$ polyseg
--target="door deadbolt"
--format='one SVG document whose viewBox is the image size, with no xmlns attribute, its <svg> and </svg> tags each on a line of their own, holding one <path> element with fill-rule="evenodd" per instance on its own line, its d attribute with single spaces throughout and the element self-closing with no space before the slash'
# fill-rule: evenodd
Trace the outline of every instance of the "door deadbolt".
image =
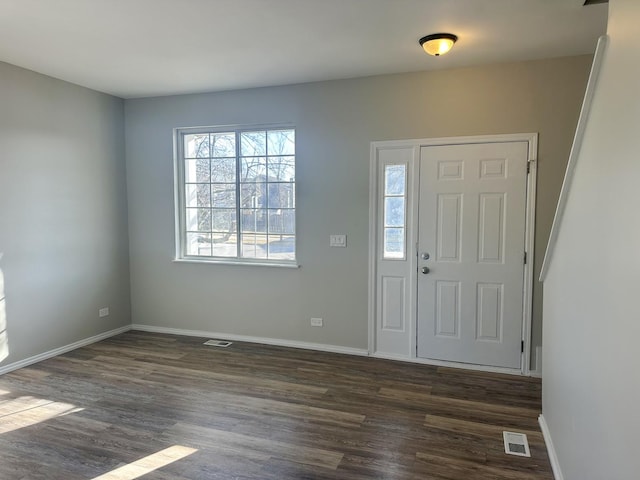
<svg viewBox="0 0 640 480">
<path fill-rule="evenodd" d="M 421 259 L 426 260 L 428 260 L 430 258 L 430 254 L 426 252 L 425 252 L 421 254 Z"/>
</svg>

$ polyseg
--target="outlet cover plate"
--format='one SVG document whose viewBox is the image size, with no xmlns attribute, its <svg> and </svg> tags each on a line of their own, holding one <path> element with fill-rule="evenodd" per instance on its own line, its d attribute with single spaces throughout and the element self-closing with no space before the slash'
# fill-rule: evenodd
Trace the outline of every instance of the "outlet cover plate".
<svg viewBox="0 0 640 480">
<path fill-rule="evenodd" d="M 110 312 L 108 307 L 103 308 L 99 309 L 99 316 L 100 318 L 108 316 Z"/>
<path fill-rule="evenodd" d="M 330 247 L 346 247 L 347 245 L 347 239 L 346 235 L 342 234 L 336 235 L 337 234 L 334 234 L 330 235 Z"/>
<path fill-rule="evenodd" d="M 322 327 L 323 325 L 323 319 L 321 318 L 311 318 L 310 322 L 311 326 L 318 327 Z"/>
</svg>

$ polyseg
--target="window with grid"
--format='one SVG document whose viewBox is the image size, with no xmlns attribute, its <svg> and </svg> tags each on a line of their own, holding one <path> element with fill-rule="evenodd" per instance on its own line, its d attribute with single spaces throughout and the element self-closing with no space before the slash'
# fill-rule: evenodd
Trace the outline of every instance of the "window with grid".
<svg viewBox="0 0 640 480">
<path fill-rule="evenodd" d="M 249 263 L 296 264 L 295 211 L 295 130 L 288 128 L 218 130 L 211 128 L 207 129 L 176 129 L 177 153 L 177 207 L 178 211 L 177 254 L 178 259 L 218 261 L 235 261 Z"/>
</svg>

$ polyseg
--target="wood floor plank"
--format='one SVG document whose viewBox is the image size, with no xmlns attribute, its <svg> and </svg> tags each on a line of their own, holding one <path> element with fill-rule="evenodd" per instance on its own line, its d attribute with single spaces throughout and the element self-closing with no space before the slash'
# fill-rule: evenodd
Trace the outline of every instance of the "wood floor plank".
<svg viewBox="0 0 640 480">
<path fill-rule="evenodd" d="M 216 382 L 224 384 L 226 389 L 236 384 L 245 390 L 248 388 L 255 389 L 272 390 L 280 392 L 289 392 L 316 395 L 322 395 L 329 390 L 325 387 L 320 387 L 287 381 L 267 379 L 248 374 L 241 376 L 210 371 L 194 373 L 191 369 L 166 365 L 161 368 L 150 373 L 152 379 L 161 376 L 172 376 L 171 381 L 176 382 L 183 380 L 191 384 L 195 381 L 199 381 Z"/>
<path fill-rule="evenodd" d="M 202 346 L 206 339 L 132 331 L 1 376 L 0 381 L 0 480 L 64 480 L 114 478 L 141 465 L 148 470 L 144 480 L 347 480 L 385 479 L 512 480 L 553 479 L 537 419 L 540 409 L 541 380 L 361 357 L 238 342 L 225 349 Z M 502 429 L 528 433 L 532 458 L 520 458 L 503 454 Z M 153 456 L 174 447 L 191 453 L 183 458 Z"/>
<path fill-rule="evenodd" d="M 441 479 L 458 480 L 467 478 L 477 480 L 536 480 L 542 478 L 550 478 L 536 473 L 525 472 L 509 468 L 500 468 L 475 462 L 457 459 L 454 462 L 450 457 L 429 453 L 421 452 L 417 452 L 416 456 L 418 460 L 418 464 L 423 463 L 427 472 L 431 475 Z"/>
<path fill-rule="evenodd" d="M 391 388 L 382 387 L 378 391 L 378 395 L 385 398 L 400 401 L 409 405 L 415 405 L 416 403 L 421 406 L 428 404 L 431 398 L 430 387 L 427 391 L 427 393 L 421 392 L 415 392 Z"/>
<path fill-rule="evenodd" d="M 214 445 L 223 445 L 223 448 L 248 457 L 262 456 L 266 459 L 274 457 L 302 464 L 332 469 L 336 469 L 343 457 L 342 453 L 316 448 L 301 446 L 296 440 L 295 436 L 286 442 L 255 436 L 240 434 L 233 432 L 182 424 L 177 424 L 168 431 L 167 435 L 175 434 L 183 437 L 185 433 L 202 438 L 206 438 L 209 446 Z"/>
<path fill-rule="evenodd" d="M 442 417 L 429 414 L 426 416 L 424 426 L 431 428 L 435 428 L 449 431 L 455 433 L 469 434 L 481 436 L 494 437 L 498 437 L 502 438 L 502 433 L 505 429 L 504 425 L 499 425 L 475 422 L 446 417 Z M 535 440 L 541 439 L 541 433 L 536 431 L 526 430 L 519 429 L 519 432 L 527 434 L 530 439 Z"/>
<path fill-rule="evenodd" d="M 430 414 L 443 417 L 449 417 L 473 422 L 499 424 L 507 429 L 512 428 L 524 428 L 528 430 L 539 430 L 538 417 L 541 412 L 538 408 L 531 408 L 501 405 L 480 401 L 474 401 L 435 395 L 428 395 L 422 402 Z"/>
</svg>

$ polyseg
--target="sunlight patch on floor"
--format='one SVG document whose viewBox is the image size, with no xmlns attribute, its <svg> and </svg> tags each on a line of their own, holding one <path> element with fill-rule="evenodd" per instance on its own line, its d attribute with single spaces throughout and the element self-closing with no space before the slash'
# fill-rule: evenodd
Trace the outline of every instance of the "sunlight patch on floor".
<svg viewBox="0 0 640 480">
<path fill-rule="evenodd" d="M 140 477 L 190 455 L 196 452 L 197 449 L 176 445 L 155 453 L 129 464 L 120 467 L 100 476 L 94 478 L 93 480 L 132 480 Z"/>
<path fill-rule="evenodd" d="M 60 402 L 56 402 L 29 396 L 25 396 L 14 399 L 8 400 L 0 400 L 0 434 L 7 433 L 21 428 L 28 427 L 61 416 L 82 411 L 83 409 L 71 404 Z M 0 390 L 0 393 L 9 393 Z"/>
</svg>

